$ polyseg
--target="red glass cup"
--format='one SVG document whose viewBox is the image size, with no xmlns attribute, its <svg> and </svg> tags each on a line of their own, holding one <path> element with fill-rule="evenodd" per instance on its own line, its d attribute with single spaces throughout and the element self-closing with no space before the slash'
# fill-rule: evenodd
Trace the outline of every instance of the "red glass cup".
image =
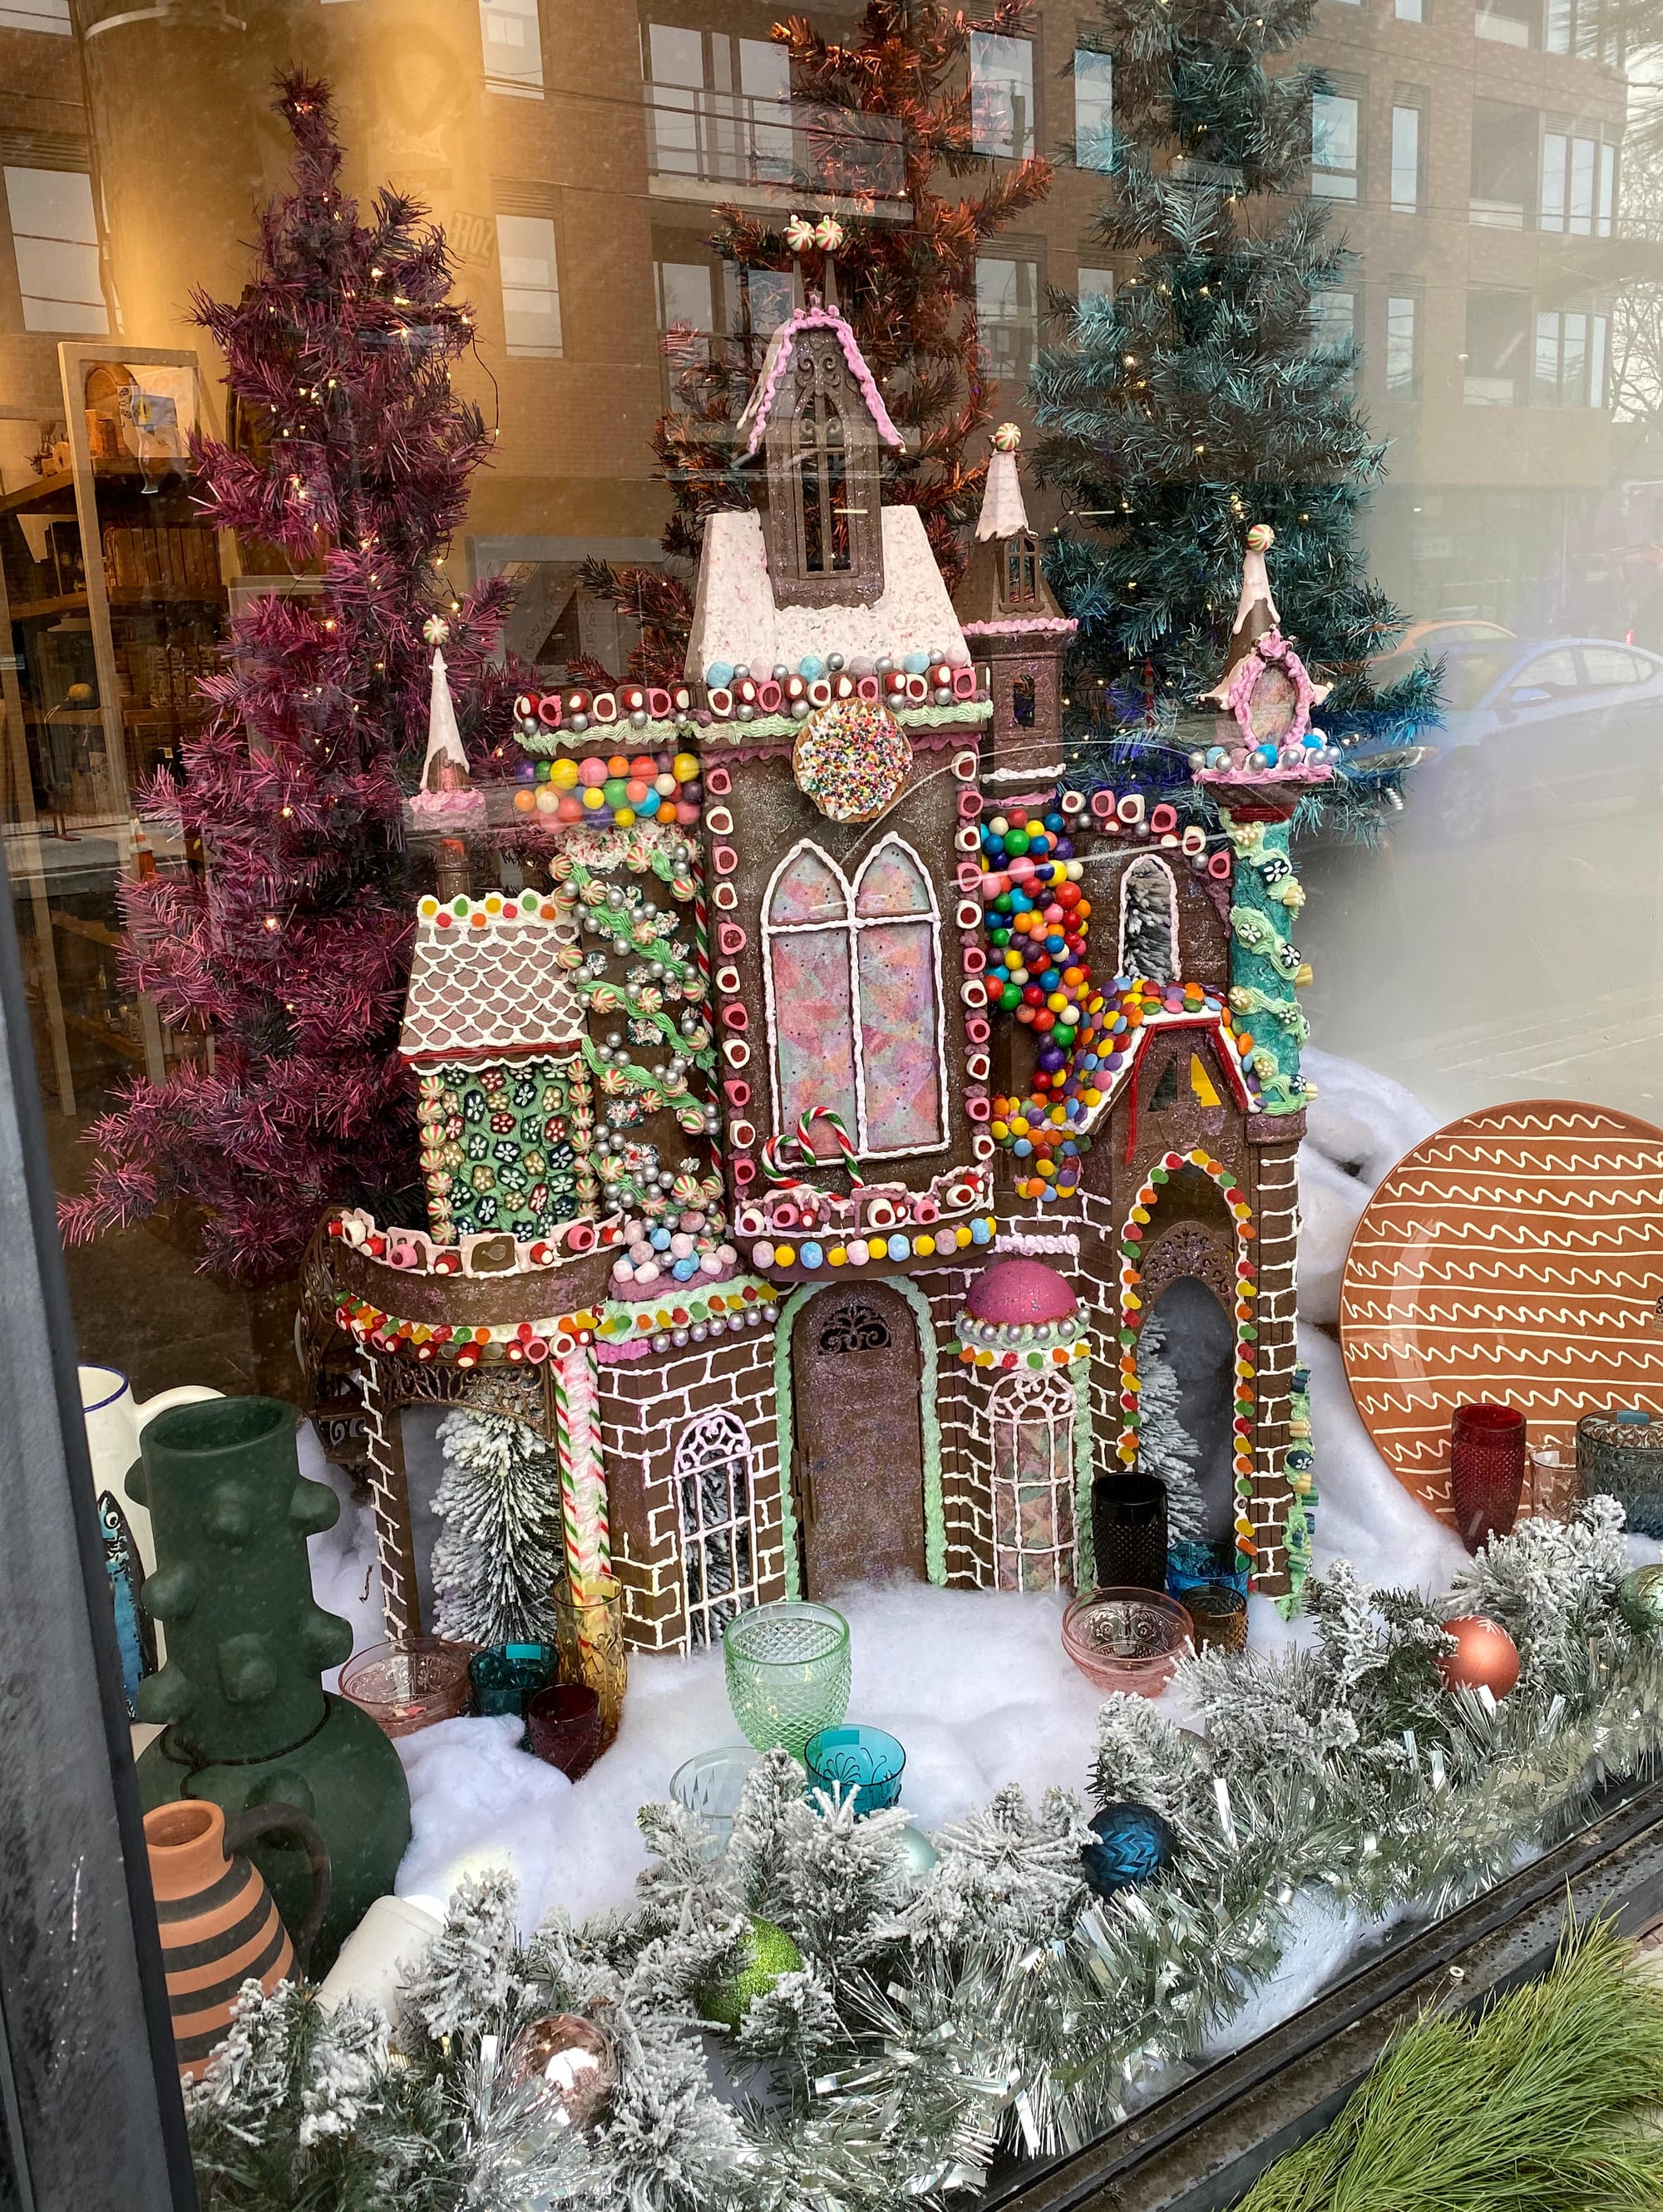
<svg viewBox="0 0 1663 2212">
<path fill-rule="evenodd" d="M 586 1684 L 559 1684 L 540 1690 L 527 1702 L 527 1734 L 529 1747 L 537 1756 L 576 1781 L 594 1764 L 601 1748 L 602 1724 L 599 1694 Z"/>
<path fill-rule="evenodd" d="M 1526 1468 L 1526 1431 L 1524 1413 L 1508 1406 L 1483 1401 L 1456 1407 L 1452 1420 L 1452 1498 L 1458 1531 L 1467 1551 L 1473 1554 L 1491 1537 L 1511 1534 L 1518 1514 Z"/>
</svg>

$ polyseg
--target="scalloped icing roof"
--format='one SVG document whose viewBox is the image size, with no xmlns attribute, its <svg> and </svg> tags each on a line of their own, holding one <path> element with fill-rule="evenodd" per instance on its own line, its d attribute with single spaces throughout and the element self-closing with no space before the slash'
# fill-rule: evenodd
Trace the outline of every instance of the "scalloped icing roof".
<svg viewBox="0 0 1663 2212">
<path fill-rule="evenodd" d="M 477 908 L 460 918 L 422 918 L 417 927 L 399 1051 L 402 1058 L 418 1066 L 449 1061 L 569 1050 L 580 1043 L 585 1030 L 583 1009 L 558 955 L 572 937 L 570 925 L 513 911 L 488 915 Z"/>
<path fill-rule="evenodd" d="M 688 678 L 699 682 L 714 662 L 747 666 L 760 678 L 781 664 L 795 670 L 806 656 L 840 653 L 846 660 L 903 658 L 914 652 L 937 652 L 951 663 L 967 665 L 972 659 L 917 509 L 906 504 L 881 508 L 884 592 L 872 605 L 775 606 L 760 515 L 753 509 L 714 513 L 705 521 L 695 610 L 685 665 Z"/>
</svg>

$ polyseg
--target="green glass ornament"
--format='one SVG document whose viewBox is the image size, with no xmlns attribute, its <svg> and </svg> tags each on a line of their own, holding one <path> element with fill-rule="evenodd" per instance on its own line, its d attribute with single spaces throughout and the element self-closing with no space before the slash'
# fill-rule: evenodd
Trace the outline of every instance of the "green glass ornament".
<svg viewBox="0 0 1663 2212">
<path fill-rule="evenodd" d="M 1639 1567 L 1625 1576 L 1618 1585 L 1617 1603 L 1622 1617 L 1629 1627 L 1640 1632 L 1657 1633 L 1663 1630 L 1663 1563 Z"/>
<path fill-rule="evenodd" d="M 899 1832 L 899 1841 L 906 1868 L 909 1882 L 916 1885 L 937 1862 L 939 1855 L 929 1838 L 916 1827 L 910 1825 Z"/>
<path fill-rule="evenodd" d="M 801 1970 L 803 1961 L 798 1948 L 786 1931 L 759 1916 L 751 1915 L 744 1955 L 737 1972 L 701 1992 L 698 2007 L 701 2019 L 737 2030 L 752 2000 L 770 1991 L 784 1975 Z"/>
</svg>

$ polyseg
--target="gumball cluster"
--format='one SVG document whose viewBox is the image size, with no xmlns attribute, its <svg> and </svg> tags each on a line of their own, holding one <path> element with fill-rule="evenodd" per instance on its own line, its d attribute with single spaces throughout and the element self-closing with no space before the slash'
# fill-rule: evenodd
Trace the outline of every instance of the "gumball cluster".
<svg viewBox="0 0 1663 2212">
<path fill-rule="evenodd" d="M 1079 1180 L 1078 1150 L 1062 1097 L 1070 1053 L 1096 997 L 1086 951 L 1091 907 L 1081 889 L 1082 872 L 1061 811 L 1038 814 L 1015 806 L 984 822 L 980 830 L 984 872 L 982 888 L 990 951 L 988 988 L 990 1003 L 1033 1029 L 1042 1042 L 1031 1097 L 994 1100 L 994 1138 L 1033 1167 L 1015 1186 L 1023 1197 L 1048 1198 L 1071 1191 Z"/>
<path fill-rule="evenodd" d="M 980 834 L 984 870 L 982 885 L 992 957 L 988 978 L 990 1000 L 1067 1051 L 1082 1017 L 1091 975 L 1084 963 L 1090 905 L 1080 888 L 1083 871 L 1059 812 L 1039 817 L 1014 807 L 1008 815 L 996 815 L 982 825 Z"/>
<path fill-rule="evenodd" d="M 664 752 L 569 757 L 527 763 L 523 773 L 531 780 L 514 793 L 515 810 L 565 825 L 580 823 L 591 828 L 628 827 L 639 819 L 691 827 L 700 819 L 700 763 L 694 754 Z"/>
</svg>

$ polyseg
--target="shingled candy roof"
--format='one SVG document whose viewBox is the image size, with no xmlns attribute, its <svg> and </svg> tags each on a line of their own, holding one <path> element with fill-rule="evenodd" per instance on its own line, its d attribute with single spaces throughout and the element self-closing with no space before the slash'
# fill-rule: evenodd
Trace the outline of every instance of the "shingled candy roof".
<svg viewBox="0 0 1663 2212">
<path fill-rule="evenodd" d="M 559 957 L 573 933 L 553 902 L 529 892 L 518 898 L 493 895 L 483 901 L 421 902 L 399 1053 L 415 1064 L 490 1059 L 572 1049 L 584 1033 L 583 1009 Z"/>
</svg>

